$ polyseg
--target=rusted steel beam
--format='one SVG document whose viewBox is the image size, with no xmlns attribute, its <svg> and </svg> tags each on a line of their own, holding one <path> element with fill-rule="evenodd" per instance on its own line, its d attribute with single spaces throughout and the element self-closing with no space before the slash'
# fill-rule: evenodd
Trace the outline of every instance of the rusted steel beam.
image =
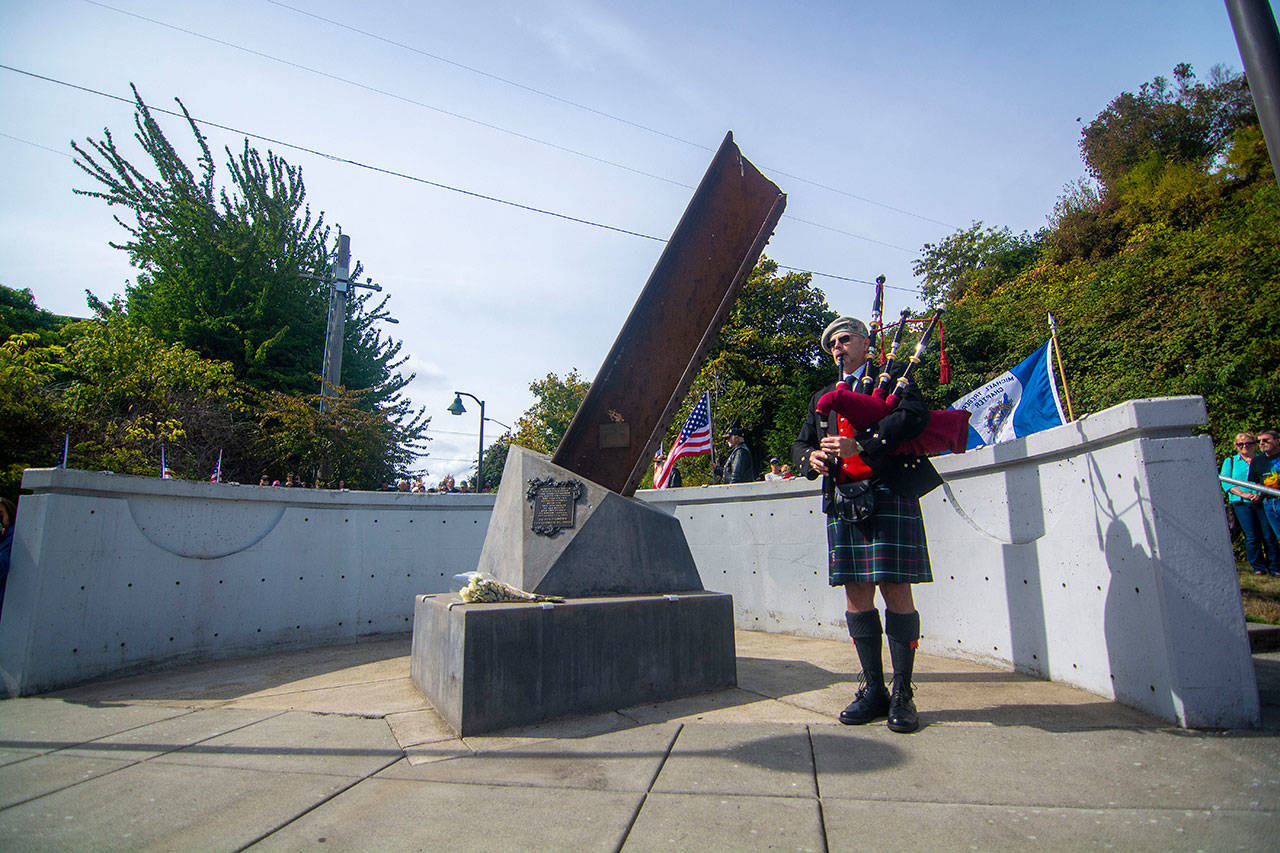
<svg viewBox="0 0 1280 853">
<path fill-rule="evenodd" d="M 665 432 L 695 378 L 708 349 L 785 209 L 786 196 L 741 155 L 729 132 L 715 156 L 551 461 L 624 496 L 632 496 L 651 459 L 653 448 Z"/>
</svg>

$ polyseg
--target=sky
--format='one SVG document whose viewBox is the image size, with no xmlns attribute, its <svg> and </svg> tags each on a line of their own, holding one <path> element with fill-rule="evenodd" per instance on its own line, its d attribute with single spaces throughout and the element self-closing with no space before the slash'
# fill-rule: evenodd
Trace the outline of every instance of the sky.
<svg viewBox="0 0 1280 853">
<path fill-rule="evenodd" d="M 1065 186 L 1084 175 L 1078 149 L 1079 131 L 1117 95 L 1189 61 L 1202 77 L 1217 63 L 1237 72 L 1243 67 L 1224 4 L 1215 0 L 873 2 L 600 2 L 596 0 L 474 0 L 468 3 L 310 0 L 0 0 L 0 284 L 32 290 L 38 305 L 56 313 L 87 317 L 85 289 L 106 300 L 135 276 L 125 253 L 108 246 L 125 235 L 104 203 L 72 192 L 97 187 L 74 163 L 69 143 L 110 132 L 136 165 L 147 162 L 133 139 L 132 82 L 151 106 L 174 109 L 179 98 L 203 126 L 225 179 L 225 149 L 251 144 L 301 166 L 311 208 L 351 237 L 352 255 L 385 291 L 413 380 L 406 394 L 431 417 L 429 455 L 418 462 L 428 481 L 474 474 L 480 420 L 472 400 L 461 417 L 445 411 L 459 390 L 486 401 L 486 447 L 534 403 L 529 384 L 550 374 L 594 377 L 726 132 L 788 196 L 786 211 L 764 253 L 786 269 L 809 271 L 835 311 L 866 318 L 876 276 L 887 276 L 886 317 L 921 304 L 912 266 L 923 247 L 977 221 L 1018 232 L 1042 228 Z M 160 119 L 169 138 L 192 164 L 195 148 L 181 120 Z"/>
</svg>

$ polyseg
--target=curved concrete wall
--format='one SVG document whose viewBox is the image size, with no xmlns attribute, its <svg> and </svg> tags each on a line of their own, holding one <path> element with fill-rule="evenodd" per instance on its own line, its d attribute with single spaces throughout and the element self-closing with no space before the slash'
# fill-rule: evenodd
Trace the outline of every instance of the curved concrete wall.
<svg viewBox="0 0 1280 853">
<path fill-rule="evenodd" d="M 935 582 L 914 588 L 922 623 L 921 649 L 933 654 L 997 662 L 1034 675 L 1079 686 L 1189 727 L 1257 726 L 1260 709 L 1235 565 L 1225 525 L 1211 440 L 1192 433 L 1208 420 L 1199 396 L 1131 401 L 1071 424 L 1009 443 L 934 460 L 946 483 L 922 500 Z M 787 481 L 646 494 L 679 517 L 706 587 L 732 593 L 738 626 L 836 639 L 846 637 L 843 594 L 826 584 L 825 522 L 814 483 Z"/>
<path fill-rule="evenodd" d="M 926 652 L 998 662 L 1032 674 L 1073 684 L 1190 726 L 1250 726 L 1259 720 L 1258 699 L 1235 569 L 1225 528 L 1211 443 L 1193 432 L 1207 421 L 1202 400 L 1190 397 L 1134 401 L 1026 439 L 935 461 L 948 482 L 923 501 L 936 583 L 916 587 Z M 161 662 L 354 640 L 363 635 L 409 631 L 415 595 L 447 590 L 453 574 L 476 567 L 494 496 L 327 492 L 172 481 L 72 471 L 32 470 L 25 475 L 14 557 L 0 628 L 0 674 L 9 693 L 30 693 Z M 826 584 L 825 524 L 815 483 L 792 481 L 638 493 L 679 518 L 707 589 L 732 593 L 738 627 L 830 638 L 844 638 L 843 595 Z"/>
<path fill-rule="evenodd" d="M 342 492 L 230 485 L 52 469 L 27 470 L 22 485 L 34 493 L 21 498 L 12 565 L 0 621 L 0 675 L 9 694 L 38 692 L 110 673 L 127 672 L 165 661 L 181 661 L 355 640 L 362 636 L 411 631 L 414 595 L 447 590 L 454 574 L 475 568 L 494 500 L 491 495 Z"/>
</svg>

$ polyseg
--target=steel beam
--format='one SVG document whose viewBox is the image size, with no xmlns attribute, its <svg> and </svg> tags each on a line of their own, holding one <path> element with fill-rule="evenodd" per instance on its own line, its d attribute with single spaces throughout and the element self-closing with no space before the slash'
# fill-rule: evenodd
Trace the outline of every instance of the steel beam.
<svg viewBox="0 0 1280 853">
<path fill-rule="evenodd" d="M 787 197 L 742 156 L 729 132 L 717 152 L 551 461 L 625 497 L 633 494 L 646 469 L 655 446 L 665 432 L 697 374 L 706 353 L 783 212 Z"/>
</svg>

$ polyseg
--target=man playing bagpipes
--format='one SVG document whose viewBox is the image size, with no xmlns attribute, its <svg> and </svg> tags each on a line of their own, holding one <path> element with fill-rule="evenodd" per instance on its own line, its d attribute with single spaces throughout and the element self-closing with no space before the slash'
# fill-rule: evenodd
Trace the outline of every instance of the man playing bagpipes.
<svg viewBox="0 0 1280 853">
<path fill-rule="evenodd" d="M 863 671 L 864 684 L 838 719 L 845 724 L 864 724 L 887 716 L 887 727 L 896 732 L 914 732 L 919 726 L 911 681 L 921 622 L 913 601 L 912 584 L 933 581 L 919 499 L 943 482 L 925 453 L 964 447 L 969 413 L 931 413 L 914 382 L 898 382 L 919 359 L 929 328 L 909 363 L 888 362 L 883 373 L 867 360 L 872 341 L 864 323 L 851 317 L 839 317 L 822 332 L 821 344 L 841 370 L 841 380 L 815 392 L 791 454 L 797 470 L 811 480 L 823 476 L 823 512 L 828 516 L 829 584 L 845 586 L 847 626 Z M 884 684 L 881 634 L 887 636 L 893 670 L 890 690 Z M 942 427 L 945 436 L 927 447 L 918 446 L 925 436 Z M 873 598 L 878 586 L 886 609 L 883 626 Z M 928 430 L 935 416 L 940 424 Z"/>
</svg>

